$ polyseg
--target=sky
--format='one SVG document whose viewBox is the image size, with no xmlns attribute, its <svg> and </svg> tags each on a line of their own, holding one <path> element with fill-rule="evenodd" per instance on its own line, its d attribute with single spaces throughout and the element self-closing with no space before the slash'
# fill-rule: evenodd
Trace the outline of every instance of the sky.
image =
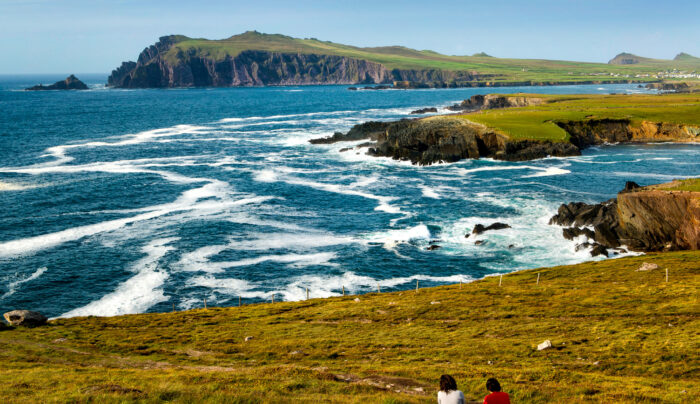
<svg viewBox="0 0 700 404">
<path fill-rule="evenodd" d="M 310 37 L 357 46 L 400 45 L 417 49 L 430 49 L 444 54 L 463 55 L 484 51 L 498 57 L 551 59 L 604 62 L 624 51 L 648 57 L 668 59 L 683 51 L 700 57 L 700 0 L 604 0 L 491 0 L 487 1 L 421 0 L 354 0 L 350 1 L 278 0 L 187 0 L 0 0 L 0 74 L 91 73 L 108 73 L 126 60 L 135 60 L 140 52 L 163 35 L 178 34 L 201 38 L 220 39 L 249 30 L 306 38 Z"/>
</svg>

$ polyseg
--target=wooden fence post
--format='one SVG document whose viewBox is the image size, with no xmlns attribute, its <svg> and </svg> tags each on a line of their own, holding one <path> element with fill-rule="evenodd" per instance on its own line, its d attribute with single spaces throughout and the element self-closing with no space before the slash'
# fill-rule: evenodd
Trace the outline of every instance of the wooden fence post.
<svg viewBox="0 0 700 404">
<path fill-rule="evenodd" d="M 536 284 L 539 285 L 540 275 L 540 273 L 538 273 L 537 276 L 537 280 Z"/>
<path fill-rule="evenodd" d="M 381 293 L 380 286 L 379 282 L 378 284 L 377 282 L 377 293 Z"/>
<path fill-rule="evenodd" d="M 665 271 L 665 281 L 668 282 L 669 274 L 668 268 L 666 268 Z"/>
<path fill-rule="evenodd" d="M 207 305 L 206 298 L 204 298 L 204 307 L 205 311 L 207 309 Z"/>
<path fill-rule="evenodd" d="M 345 296 L 345 289 L 343 284 L 342 287 L 342 295 Z"/>
<path fill-rule="evenodd" d="M 241 299 L 242 301 L 241 296 L 239 296 L 238 303 L 239 308 L 241 305 Z"/>
<path fill-rule="evenodd" d="M 309 298 L 309 291 L 307 286 L 306 291 L 306 300 L 310 299 Z"/>
<path fill-rule="evenodd" d="M 414 292 L 418 293 L 419 283 L 419 282 L 416 278 L 416 291 Z"/>
<path fill-rule="evenodd" d="M 503 276 L 501 273 L 499 280 L 499 286 L 500 288 L 502 284 L 502 280 Z"/>
</svg>

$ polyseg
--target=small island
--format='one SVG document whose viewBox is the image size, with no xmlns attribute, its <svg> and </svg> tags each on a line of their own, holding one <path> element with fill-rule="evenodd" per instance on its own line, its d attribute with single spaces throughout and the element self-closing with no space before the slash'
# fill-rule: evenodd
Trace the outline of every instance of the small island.
<svg viewBox="0 0 700 404">
<path fill-rule="evenodd" d="M 41 84 L 31 87 L 24 89 L 27 91 L 33 91 L 56 90 L 87 90 L 88 86 L 76 77 L 76 76 L 72 74 L 65 79 L 66 80 L 58 81 L 51 85 L 45 86 Z"/>
</svg>

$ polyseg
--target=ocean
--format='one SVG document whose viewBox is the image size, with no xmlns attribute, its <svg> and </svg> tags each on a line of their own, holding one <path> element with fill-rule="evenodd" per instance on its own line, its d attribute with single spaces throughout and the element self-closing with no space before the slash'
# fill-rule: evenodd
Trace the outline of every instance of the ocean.
<svg viewBox="0 0 700 404">
<path fill-rule="evenodd" d="M 700 146 L 687 144 L 611 145 L 588 148 L 582 156 L 513 163 L 484 159 L 423 167 L 343 149 L 361 142 L 311 146 L 309 139 L 331 135 L 367 120 L 393 120 L 407 117 L 416 108 L 448 106 L 479 93 L 627 93 L 647 91 L 632 85 L 612 85 L 368 91 L 348 91 L 346 86 L 118 90 L 105 88 L 106 75 L 77 75 L 92 88 L 86 91 L 25 92 L 20 89 L 42 82 L 47 85 L 67 75 L 43 76 L 0 76 L 0 311 L 29 308 L 53 317 L 100 316 L 188 309 L 208 305 L 228 306 L 274 300 L 296 300 L 328 296 L 350 293 L 399 290 L 462 282 L 522 269 L 581 262 L 592 259 L 588 251 L 576 251 L 576 242 L 563 239 L 560 227 L 547 225 L 560 204 L 572 201 L 598 202 L 614 197 L 628 180 L 644 185 L 700 174 Z M 475 224 L 507 223 L 512 227 L 465 238 Z M 442 248 L 426 250 L 432 241 Z"/>
</svg>

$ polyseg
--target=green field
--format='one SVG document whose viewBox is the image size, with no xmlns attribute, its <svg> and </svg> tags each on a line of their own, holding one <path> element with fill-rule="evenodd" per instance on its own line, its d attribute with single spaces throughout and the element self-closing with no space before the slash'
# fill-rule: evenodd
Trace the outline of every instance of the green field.
<svg viewBox="0 0 700 404">
<path fill-rule="evenodd" d="M 503 276 L 500 288 L 497 276 L 468 284 L 409 291 L 224 308 L 212 308 L 173 313 L 133 315 L 108 318 L 91 317 L 56 320 L 46 327 L 0 331 L 0 381 L 4 385 L 3 402 L 147 402 L 296 403 L 343 402 L 362 403 L 434 403 L 439 375 L 452 373 L 468 400 L 481 400 L 485 394 L 484 381 L 496 376 L 515 403 L 577 403 L 600 402 L 631 403 L 688 403 L 700 390 L 700 300 L 700 251 L 657 254 L 519 272 Z M 642 272 L 635 271 L 644 262 L 658 263 L 659 269 Z M 554 348 L 538 351 L 536 345 L 550 339 Z"/>
<path fill-rule="evenodd" d="M 700 92 L 691 94 L 597 95 L 553 95 L 531 94 L 525 96 L 543 99 L 543 104 L 526 107 L 485 110 L 460 116 L 466 119 L 485 125 L 514 139 L 526 139 L 560 141 L 568 141 L 568 134 L 554 123 L 558 121 L 582 121 L 592 119 L 629 119 L 632 125 L 638 126 L 644 121 L 683 124 L 693 126 L 700 126 Z"/>
<path fill-rule="evenodd" d="M 216 60 L 233 57 L 246 50 L 258 50 L 288 53 L 317 54 L 346 56 L 380 63 L 389 69 L 430 69 L 477 72 L 482 75 L 494 75 L 490 82 L 530 81 L 541 83 L 563 81 L 570 82 L 611 80 L 616 81 L 634 80 L 639 81 L 648 81 L 661 79 L 649 76 L 635 77 L 637 75 L 651 75 L 675 69 L 685 71 L 700 71 L 700 59 L 690 56 L 672 60 L 643 59 L 641 63 L 633 65 L 616 65 L 565 61 L 530 59 L 512 59 L 483 56 L 449 56 L 426 50 L 420 51 L 398 46 L 364 48 L 311 39 L 302 39 L 279 35 L 264 34 L 252 31 L 220 40 L 196 39 L 178 36 L 179 41 L 164 57 L 174 64 L 184 55 L 192 53 Z"/>
<path fill-rule="evenodd" d="M 700 178 L 693 178 L 691 179 L 678 180 L 666 185 L 668 186 L 658 187 L 661 189 L 672 191 L 681 191 L 696 192 L 700 192 Z"/>
</svg>

